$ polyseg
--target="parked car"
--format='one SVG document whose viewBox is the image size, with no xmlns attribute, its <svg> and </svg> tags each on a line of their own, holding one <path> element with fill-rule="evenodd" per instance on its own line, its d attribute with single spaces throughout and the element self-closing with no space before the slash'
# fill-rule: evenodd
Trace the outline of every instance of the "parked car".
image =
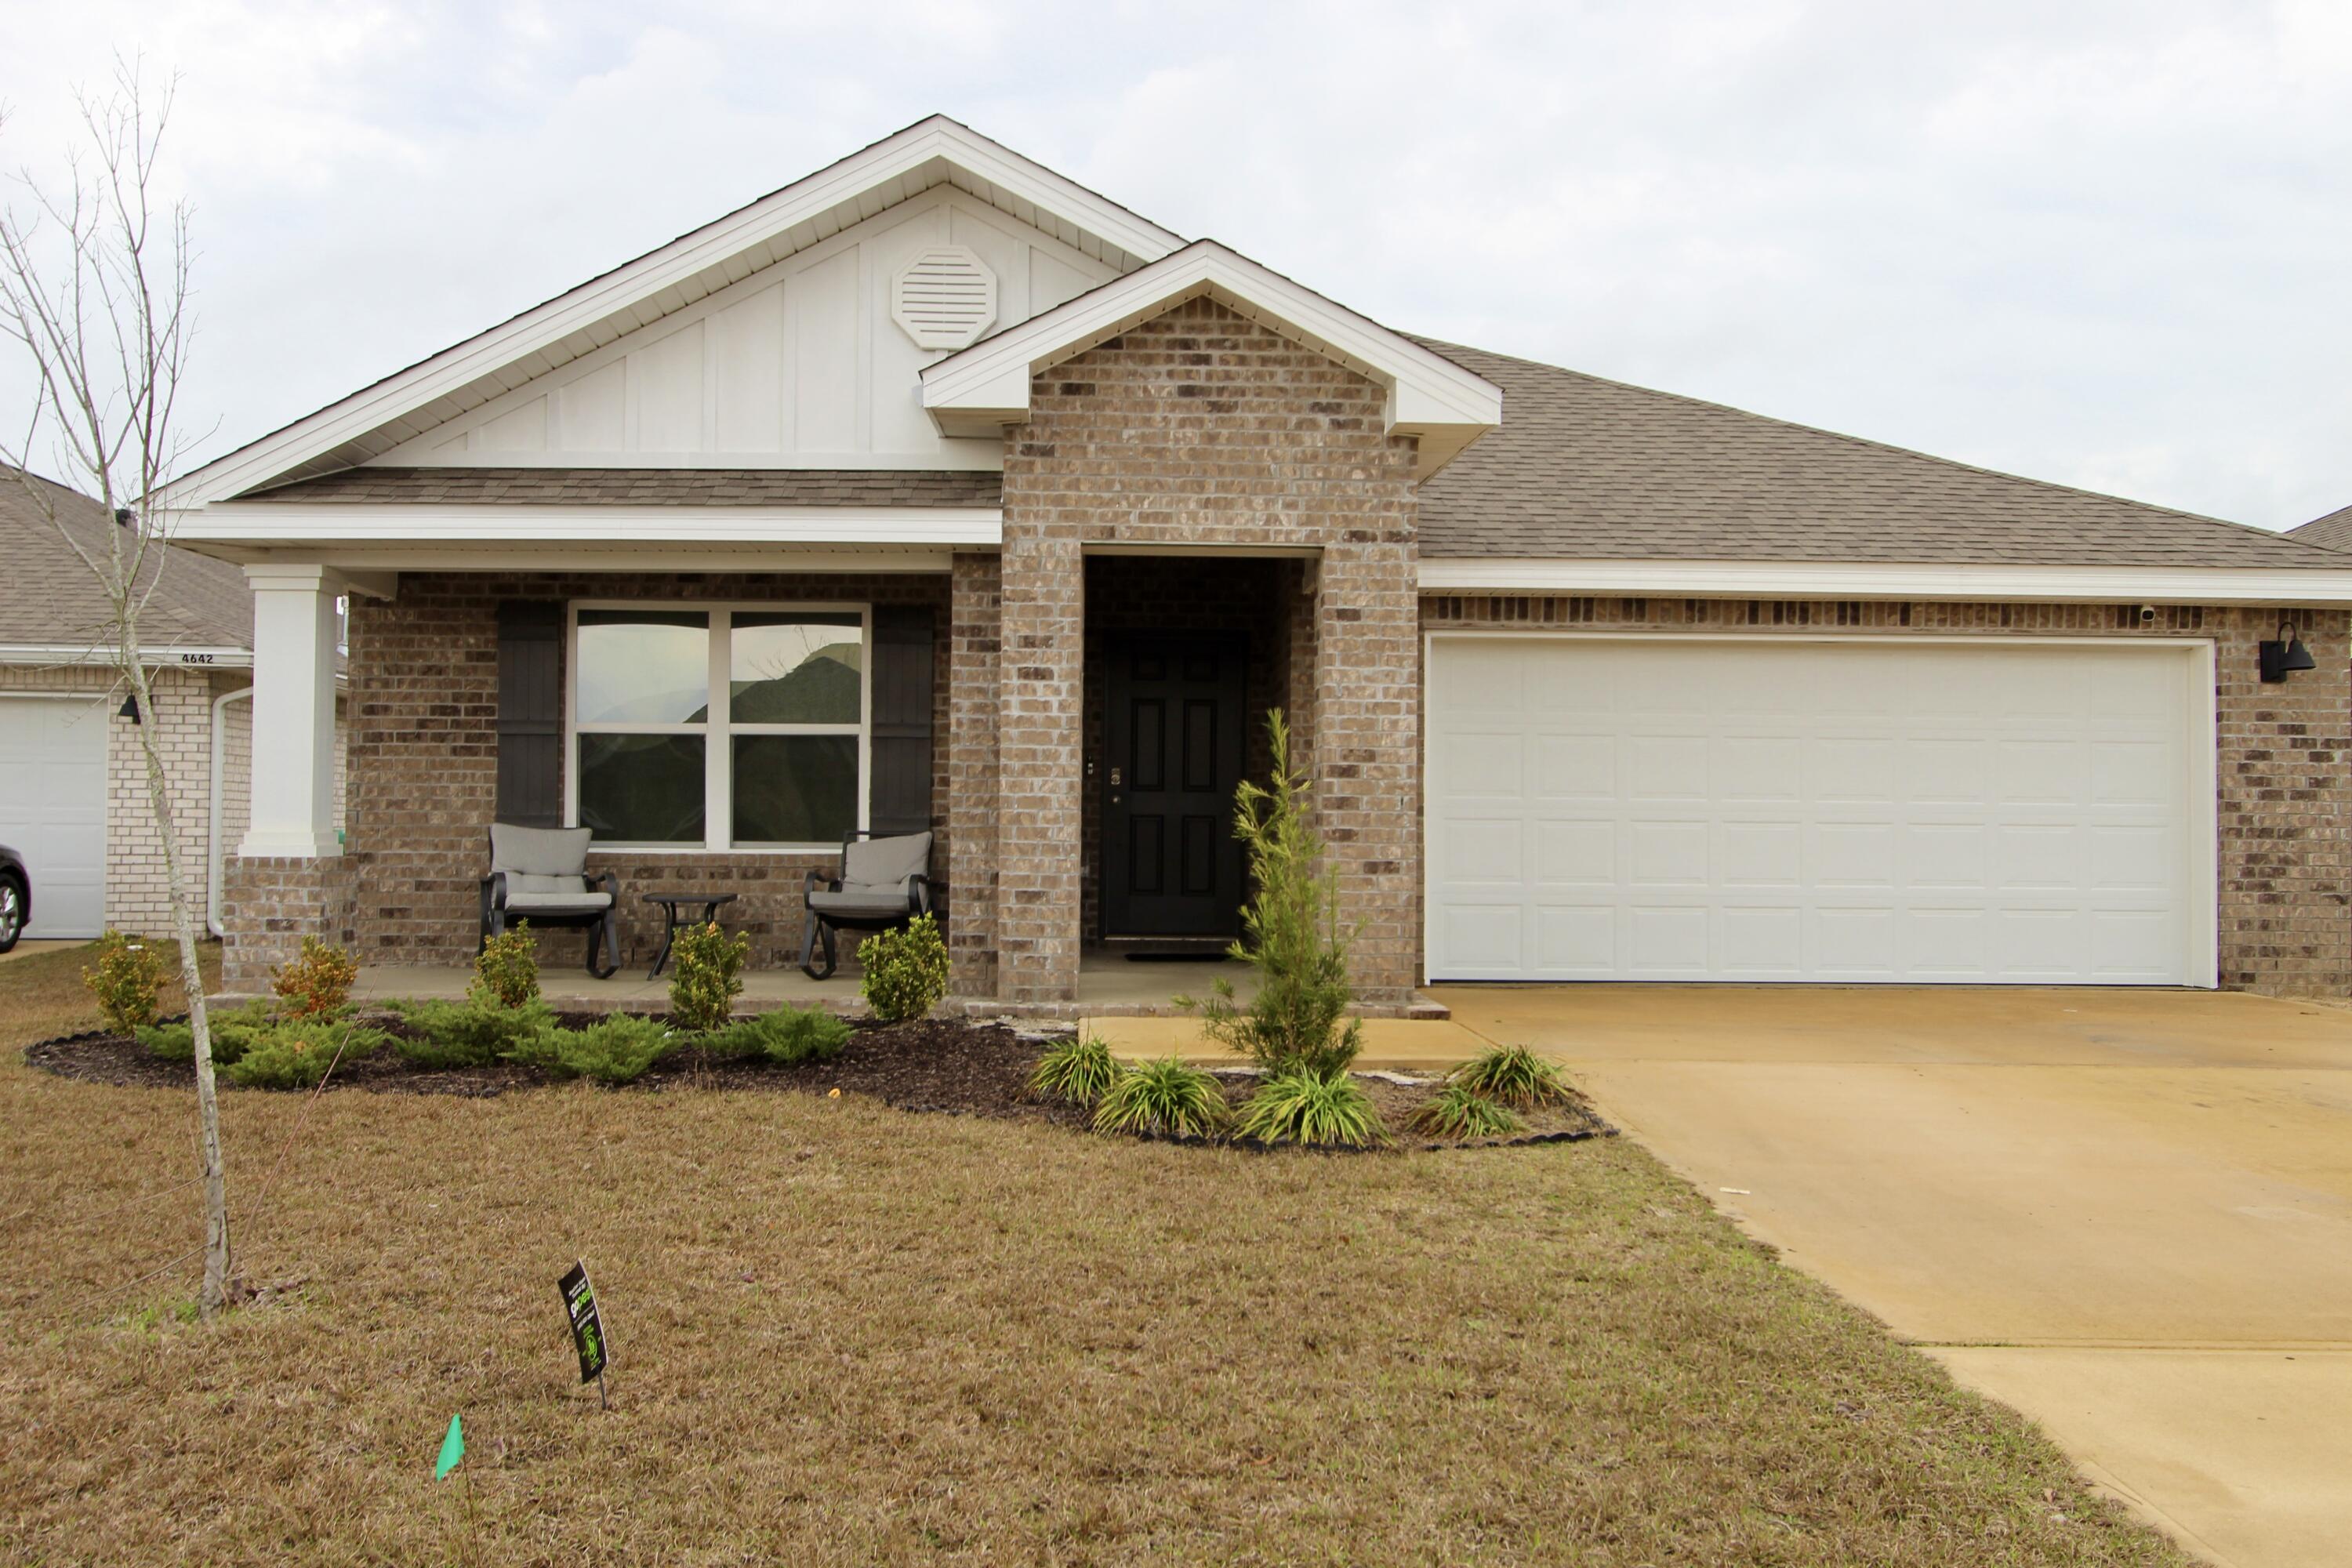
<svg viewBox="0 0 2352 1568">
<path fill-rule="evenodd" d="M 30 879 L 23 858 L 12 848 L 0 845 L 0 954 L 13 949 L 30 919 Z"/>
</svg>

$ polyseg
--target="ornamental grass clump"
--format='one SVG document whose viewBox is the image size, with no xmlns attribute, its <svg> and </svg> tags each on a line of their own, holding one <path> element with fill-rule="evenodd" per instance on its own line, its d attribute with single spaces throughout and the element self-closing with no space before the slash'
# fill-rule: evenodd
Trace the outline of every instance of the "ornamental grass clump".
<svg viewBox="0 0 2352 1568">
<path fill-rule="evenodd" d="M 670 1019 L 679 1029 L 699 1033 L 721 1029 L 730 1021 L 735 998 L 744 989 L 740 973 L 749 956 L 750 944 L 747 933 L 729 937 L 716 921 L 683 928 L 675 936 L 672 952 L 675 967 L 670 992 Z"/>
<path fill-rule="evenodd" d="M 736 1020 L 703 1037 L 702 1046 L 713 1055 L 738 1058 L 762 1058 L 782 1067 L 831 1059 L 840 1053 L 853 1032 L 847 1022 L 820 1007 L 803 1009 L 784 1005 L 750 1018 Z"/>
<path fill-rule="evenodd" d="M 942 935 L 932 915 L 917 916 L 904 929 L 879 932 L 866 938 L 857 952 L 863 973 L 861 991 L 876 1019 L 889 1023 L 922 1018 L 945 997 L 949 974 L 949 960 Z"/>
<path fill-rule="evenodd" d="M 1309 790 L 1304 773 L 1292 766 L 1286 724 L 1280 709 L 1265 716 L 1273 763 L 1267 786 L 1244 780 L 1236 793 L 1235 834 L 1247 847 L 1253 891 L 1242 912 L 1243 934 L 1229 952 L 1258 971 L 1258 991 L 1246 1005 L 1240 1005 L 1231 982 L 1221 978 L 1208 999 L 1179 997 L 1177 1005 L 1200 1011 L 1206 1033 L 1275 1077 L 1300 1072 L 1323 1079 L 1345 1071 L 1361 1048 L 1361 1022 L 1345 1016 L 1354 998 L 1348 961 L 1354 932 L 1339 921 L 1336 874 L 1323 865 L 1324 844 L 1308 825 Z"/>
<path fill-rule="evenodd" d="M 155 1023 L 165 968 L 157 946 L 140 938 L 108 929 L 94 945 L 94 963 L 81 970 L 81 976 L 109 1027 L 118 1034 L 128 1035 Z"/>
<path fill-rule="evenodd" d="M 1108 1044 L 1099 1036 L 1087 1035 L 1060 1041 L 1043 1053 L 1028 1081 L 1031 1091 L 1038 1096 L 1055 1098 L 1078 1106 L 1095 1106 L 1118 1078 L 1119 1069 Z"/>
<path fill-rule="evenodd" d="M 1198 1137 L 1214 1136 L 1228 1120 L 1229 1109 L 1215 1081 L 1208 1074 L 1188 1067 L 1173 1057 L 1137 1064 L 1118 1073 L 1097 1104 L 1092 1125 L 1097 1131 Z"/>
<path fill-rule="evenodd" d="M 1502 1104 L 1523 1109 L 1572 1102 L 1573 1096 L 1554 1063 L 1522 1046 L 1496 1046 L 1456 1068 L 1448 1077 L 1449 1083 Z"/>
<path fill-rule="evenodd" d="M 1411 1123 L 1412 1130 L 1423 1136 L 1453 1140 L 1471 1140 L 1506 1136 L 1520 1129 L 1521 1120 L 1508 1108 L 1459 1082 L 1449 1082 L 1414 1111 Z"/>
<path fill-rule="evenodd" d="M 345 1007 L 356 979 L 357 966 L 352 953 L 339 945 L 311 935 L 303 937 L 298 955 L 272 971 L 272 990 L 279 999 L 279 1014 L 289 1018 L 316 1019 L 334 1016 Z"/>
<path fill-rule="evenodd" d="M 1236 1135 L 1264 1142 L 1359 1148 L 1388 1142 L 1388 1134 L 1376 1108 L 1361 1087 L 1344 1071 L 1324 1075 L 1300 1071 L 1275 1075 L 1265 1079 L 1243 1108 L 1234 1129 Z"/>
</svg>

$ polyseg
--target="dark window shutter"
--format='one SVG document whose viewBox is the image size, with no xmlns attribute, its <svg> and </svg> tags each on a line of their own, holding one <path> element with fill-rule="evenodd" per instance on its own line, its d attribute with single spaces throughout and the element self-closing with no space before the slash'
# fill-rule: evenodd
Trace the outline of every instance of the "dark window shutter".
<svg viewBox="0 0 2352 1568">
<path fill-rule="evenodd" d="M 497 819 L 523 826 L 562 826 L 562 721 L 561 686 L 562 605 L 554 601 L 507 601 L 499 605 L 499 664 Z"/>
<path fill-rule="evenodd" d="M 875 834 L 913 833 L 931 829 L 933 656 L 931 611 L 924 606 L 876 606 L 873 621 L 870 826 Z"/>
</svg>

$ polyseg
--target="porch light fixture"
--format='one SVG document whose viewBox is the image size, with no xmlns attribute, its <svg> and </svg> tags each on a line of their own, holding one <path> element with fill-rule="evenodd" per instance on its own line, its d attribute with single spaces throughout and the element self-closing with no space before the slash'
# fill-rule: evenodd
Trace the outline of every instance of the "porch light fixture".
<svg viewBox="0 0 2352 1568">
<path fill-rule="evenodd" d="M 136 695 L 132 694 L 126 696 L 118 710 L 118 716 L 128 719 L 134 724 L 140 724 L 142 721 Z"/>
<path fill-rule="evenodd" d="M 2281 621 L 2278 640 L 2264 640 L 2258 644 L 2260 679 L 2263 683 L 2282 683 L 2291 672 L 2312 670 L 2316 668 L 2315 658 L 2296 635 L 2291 622 Z"/>
</svg>

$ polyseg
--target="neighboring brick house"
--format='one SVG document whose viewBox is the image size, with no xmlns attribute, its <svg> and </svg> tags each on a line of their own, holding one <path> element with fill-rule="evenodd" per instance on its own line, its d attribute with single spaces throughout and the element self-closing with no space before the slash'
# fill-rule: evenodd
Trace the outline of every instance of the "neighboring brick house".
<svg viewBox="0 0 2352 1568">
<path fill-rule="evenodd" d="M 10 579 L 0 600 L 0 840 L 25 855 L 34 885 L 30 938 L 89 938 L 108 928 L 161 936 L 171 931 L 165 858 L 146 783 L 143 750 L 124 688 L 100 649 L 108 638 L 109 604 L 77 550 L 102 558 L 119 524 L 97 500 L 36 476 L 32 494 L 15 469 L 0 468 L 0 552 Z M 241 571 L 217 560 L 167 545 L 157 553 L 140 621 L 154 710 L 139 718 L 162 739 L 182 862 L 201 916 L 217 911 L 218 842 L 242 834 L 250 781 L 251 597 Z"/>
<path fill-rule="evenodd" d="M 2352 910 L 2345 897 L 2352 563 L 2263 531 L 2007 476 L 1390 330 L 1209 241 L 1189 242 L 946 120 L 927 121 L 205 467 L 173 492 L 177 538 L 246 569 L 257 594 L 257 703 L 265 755 L 228 896 L 229 984 L 249 984 L 308 930 L 329 931 L 374 963 L 458 963 L 473 952 L 486 827 L 494 817 L 594 827 L 593 859 L 630 888 L 731 890 L 761 965 L 794 950 L 803 878 L 849 828 L 934 831 L 957 991 L 979 1008 L 1082 1007 L 1096 954 L 1221 940 L 1244 889 L 1229 825 L 1233 785 L 1265 768 L 1264 711 L 1289 713 L 1371 1005 L 1400 1009 L 1431 979 L 2156 984 L 2340 994 L 2352 981 Z M 331 605 L 352 595 L 350 832 L 331 831 Z M 2334 679 L 2271 669 L 2260 645 L 2300 643 Z M 628 937 L 643 950 L 647 912 L 627 900 Z"/>
</svg>

